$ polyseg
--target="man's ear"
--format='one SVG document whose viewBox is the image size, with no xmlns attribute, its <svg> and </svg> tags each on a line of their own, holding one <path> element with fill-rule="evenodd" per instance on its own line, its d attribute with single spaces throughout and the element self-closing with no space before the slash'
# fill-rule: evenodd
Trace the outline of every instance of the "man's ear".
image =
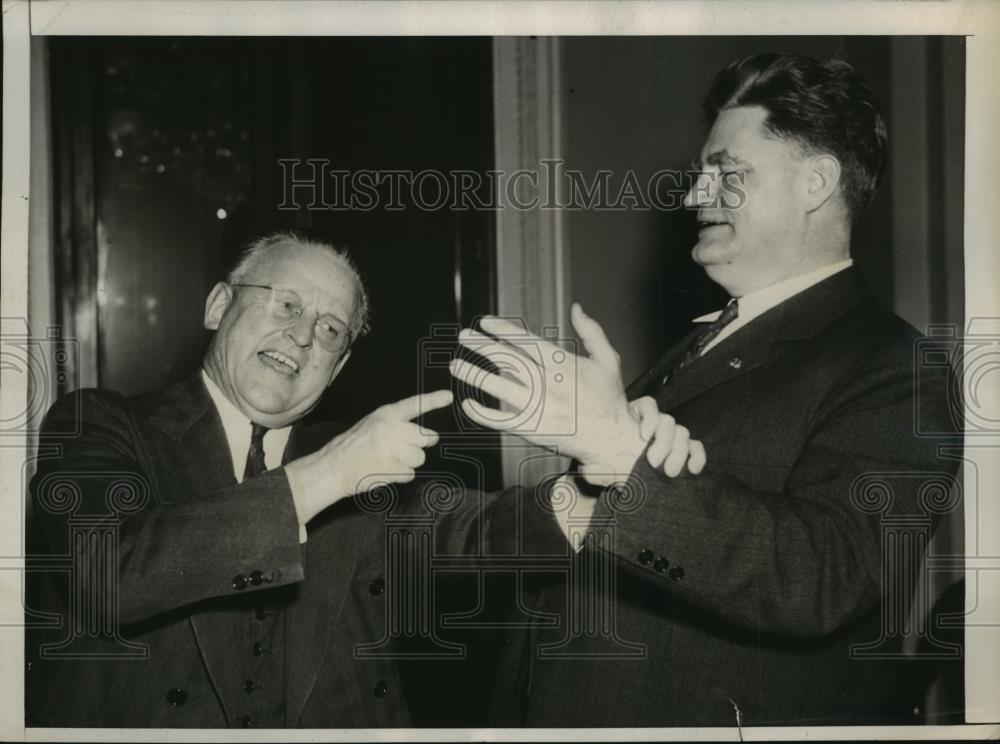
<svg viewBox="0 0 1000 744">
<path fill-rule="evenodd" d="M 219 282 L 212 289 L 206 300 L 204 319 L 204 327 L 208 330 L 217 330 L 224 314 L 231 303 L 234 294 L 232 288 L 224 282 Z"/>
<path fill-rule="evenodd" d="M 340 358 L 335 366 L 327 387 L 331 385 L 334 380 L 339 374 L 350 357 L 351 353 L 349 348 Z"/>
<path fill-rule="evenodd" d="M 809 158 L 809 164 L 806 203 L 807 211 L 812 212 L 819 208 L 824 204 L 837 192 L 841 176 L 841 166 L 838 159 L 833 155 L 822 153 Z"/>
</svg>

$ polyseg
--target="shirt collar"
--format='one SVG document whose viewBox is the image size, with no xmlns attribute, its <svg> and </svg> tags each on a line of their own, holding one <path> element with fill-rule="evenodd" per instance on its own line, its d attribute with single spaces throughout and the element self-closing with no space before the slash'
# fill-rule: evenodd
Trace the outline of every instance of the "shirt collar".
<svg viewBox="0 0 1000 744">
<path fill-rule="evenodd" d="M 853 259 L 848 259 L 828 265 L 807 273 L 778 282 L 738 298 L 739 308 L 739 318 L 745 322 L 764 313 L 784 301 L 835 274 L 852 266 Z M 692 322 L 701 323 L 714 321 L 720 316 L 721 310 L 695 318 Z"/>
<path fill-rule="evenodd" d="M 251 438 L 251 422 L 227 397 L 203 369 L 200 373 L 221 420 L 233 463 L 234 473 L 238 482 L 242 482 L 243 474 Z M 279 466 L 291 431 L 291 425 L 278 429 L 269 430 L 264 434 L 263 444 L 265 452 L 265 465 L 269 469 Z"/>
</svg>

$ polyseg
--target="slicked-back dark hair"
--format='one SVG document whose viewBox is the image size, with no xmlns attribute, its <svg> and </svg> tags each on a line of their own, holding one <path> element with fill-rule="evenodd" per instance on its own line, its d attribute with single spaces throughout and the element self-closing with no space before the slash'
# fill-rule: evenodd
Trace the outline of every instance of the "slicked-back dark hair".
<svg viewBox="0 0 1000 744">
<path fill-rule="evenodd" d="M 884 121 L 876 98 L 870 87 L 846 61 L 835 59 L 821 61 L 802 55 L 761 54 L 747 57 L 728 66 L 717 74 L 703 103 L 706 117 L 710 126 L 722 110 L 740 106 L 761 106 L 768 112 L 764 127 L 773 135 L 795 141 L 809 152 L 823 152 L 835 156 L 841 164 L 841 190 L 852 221 L 871 202 L 884 167 L 888 140 Z"/>
</svg>

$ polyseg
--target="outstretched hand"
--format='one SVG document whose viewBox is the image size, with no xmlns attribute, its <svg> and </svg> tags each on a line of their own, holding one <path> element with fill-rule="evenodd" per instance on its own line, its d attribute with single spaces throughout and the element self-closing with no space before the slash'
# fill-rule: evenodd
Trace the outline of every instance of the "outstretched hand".
<svg viewBox="0 0 1000 744">
<path fill-rule="evenodd" d="M 515 434 L 527 441 L 578 460 L 585 479 L 600 485 L 609 478 L 614 481 L 625 480 L 645 447 L 636 419 L 629 408 L 620 374 L 620 359 L 597 322 L 585 314 L 578 303 L 571 307 L 571 322 L 588 356 L 578 356 L 527 332 L 520 326 L 496 317 L 485 317 L 480 325 L 486 334 L 465 328 L 459 336 L 460 343 L 500 368 L 502 374 L 494 374 L 464 360 L 453 360 L 450 369 L 454 377 L 500 400 L 503 408 L 493 409 L 469 398 L 462 401 L 462 408 L 466 415 L 481 426 Z"/>
</svg>

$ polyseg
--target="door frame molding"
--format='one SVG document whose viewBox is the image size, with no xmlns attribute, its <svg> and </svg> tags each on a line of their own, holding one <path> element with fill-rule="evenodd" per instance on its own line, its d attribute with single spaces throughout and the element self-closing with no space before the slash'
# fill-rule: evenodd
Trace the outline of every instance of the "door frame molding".
<svg viewBox="0 0 1000 744">
<path fill-rule="evenodd" d="M 535 182 L 519 177 L 514 185 L 517 204 L 529 203 L 534 198 L 544 204 L 550 199 L 562 204 L 558 180 L 554 184 L 557 193 L 545 193 L 542 160 L 563 158 L 563 136 L 562 40 L 557 37 L 496 37 L 493 41 L 495 157 L 496 166 L 506 186 L 498 196 L 500 204 L 496 224 L 497 311 L 502 316 L 522 319 L 530 332 L 549 338 L 565 338 L 568 277 L 564 239 L 564 217 L 562 208 L 517 208 L 509 203 L 510 175 L 519 172 L 534 172 Z M 504 433 L 501 438 L 503 481 L 505 486 L 529 486 L 551 470 L 551 454 L 540 448 L 526 448 L 523 440 Z"/>
</svg>

